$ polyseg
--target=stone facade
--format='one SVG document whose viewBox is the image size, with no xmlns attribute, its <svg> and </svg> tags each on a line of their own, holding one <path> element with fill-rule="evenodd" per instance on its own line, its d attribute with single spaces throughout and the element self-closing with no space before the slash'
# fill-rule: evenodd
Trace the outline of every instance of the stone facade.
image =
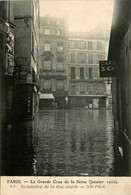
<svg viewBox="0 0 131 195">
<path fill-rule="evenodd" d="M 39 68 L 38 69 L 39 63 L 39 30 L 40 26 L 39 15 L 39 1 L 37 0 L 32 0 L 34 1 L 28 0 L 30 1 L 15 1 L 14 3 L 14 7 L 15 35 L 15 70 L 14 74 L 16 81 L 15 80 L 14 93 L 13 102 L 14 110 L 14 114 L 16 118 L 31 118 L 37 113 L 38 109 L 38 104 L 39 100 L 38 96 L 39 90 L 38 86 Z M 21 104 L 19 104 L 19 101 L 21 101 Z"/>
<path fill-rule="evenodd" d="M 110 38 L 109 53 L 108 57 L 110 61 L 114 61 L 117 66 L 118 71 L 117 72 L 116 77 L 112 78 L 112 108 L 114 120 L 115 138 L 115 153 L 117 150 L 119 155 L 115 158 L 116 163 L 115 168 L 116 173 L 118 176 L 122 174 L 123 175 L 130 176 L 131 174 L 131 121 L 130 123 L 131 117 L 131 62 L 131 11 L 130 13 L 131 1 L 129 0 L 121 1 L 115 0 L 114 3 L 114 7 L 112 25 L 111 34 Z M 125 173 L 122 173 L 122 169 L 123 171 Z"/>
<path fill-rule="evenodd" d="M 99 77 L 99 61 L 108 59 L 107 58 L 107 44 L 108 40 L 100 37 L 90 37 L 90 35 L 83 36 L 82 34 L 78 33 L 70 33 L 68 39 L 68 85 L 69 103 L 69 107 L 80 107 L 101 108 L 106 108 L 107 106 L 107 94 L 108 96 L 111 92 L 110 91 L 110 87 L 107 87 L 107 84 L 105 79 Z"/>
<path fill-rule="evenodd" d="M 13 74 L 14 76 L 14 27 L 15 27 L 14 23 L 13 6 L 13 2 L 11 1 L 0 1 L 0 47 L 0 91 L 1 89 L 0 98 L 0 110 L 1 126 L 2 130 L 3 125 L 7 125 L 11 123 L 12 119 L 12 95 L 14 79 Z M 6 120 L 6 124 L 5 122 Z"/>
<path fill-rule="evenodd" d="M 43 105 L 45 106 L 52 107 L 55 103 L 57 107 L 61 108 L 65 108 L 66 104 L 66 100 L 65 99 L 67 95 L 67 26 L 65 18 L 51 18 L 48 16 L 45 17 L 41 18 L 40 42 L 40 50 L 41 62 L 40 73 L 41 91 L 42 95 L 44 93 L 53 94 L 54 97 L 50 103 L 47 103 L 48 100 L 44 99 L 41 99 L 41 106 Z"/>
</svg>

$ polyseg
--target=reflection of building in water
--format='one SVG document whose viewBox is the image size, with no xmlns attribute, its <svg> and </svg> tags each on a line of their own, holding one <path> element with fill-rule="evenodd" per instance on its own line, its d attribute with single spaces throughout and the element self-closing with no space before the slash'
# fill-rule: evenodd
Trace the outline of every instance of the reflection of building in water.
<svg viewBox="0 0 131 195">
<path fill-rule="evenodd" d="M 40 107 L 54 107 L 54 105 L 59 108 L 64 108 L 66 107 L 67 87 L 67 26 L 66 19 L 64 18 L 52 18 L 48 16 L 44 16 L 46 17 L 41 18 L 41 22 L 40 41 L 40 45 L 41 65 L 40 74 L 41 90 L 40 103 Z"/>
<path fill-rule="evenodd" d="M 107 56 L 107 47 L 108 39 L 106 36 L 94 35 L 92 31 L 91 33 L 70 33 L 68 39 L 68 81 L 69 107 L 77 107 L 98 108 L 104 108 L 108 107 L 108 96 L 111 94 L 110 87 L 107 86 L 106 81 L 104 78 L 100 78 L 99 75 L 99 61 L 104 60 L 106 60 Z"/>
<path fill-rule="evenodd" d="M 36 154 L 36 150 L 35 150 L 38 144 L 38 135 L 39 131 L 37 119 L 35 118 L 33 121 L 23 122 L 18 121 L 13 123 L 12 129 L 9 129 L 12 131 L 8 131 L 6 139 L 4 149 L 5 147 L 6 152 L 7 153 L 3 154 L 2 163 L 2 175 L 19 176 L 28 176 L 37 175 L 37 168 Z"/>
</svg>

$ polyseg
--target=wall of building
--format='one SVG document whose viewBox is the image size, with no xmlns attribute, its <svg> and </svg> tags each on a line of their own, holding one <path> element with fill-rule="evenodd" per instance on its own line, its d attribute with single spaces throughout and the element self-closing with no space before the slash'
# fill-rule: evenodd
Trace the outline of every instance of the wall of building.
<svg viewBox="0 0 131 195">
<path fill-rule="evenodd" d="M 80 105 L 78 106 L 85 106 L 91 104 L 95 107 L 96 107 L 94 102 L 93 104 L 93 98 L 95 103 L 96 99 L 97 99 L 98 105 L 98 107 L 105 105 L 106 108 L 105 100 L 103 100 L 103 104 L 100 103 L 100 97 L 99 95 L 107 96 L 107 94 L 110 94 L 110 89 L 107 88 L 107 85 L 105 79 L 99 77 L 99 61 L 102 60 L 106 60 L 107 54 L 107 48 L 106 39 L 104 40 L 96 38 L 91 38 L 88 35 L 86 39 L 79 35 L 77 36 L 76 37 L 77 33 L 75 33 L 73 37 L 69 35 L 68 42 L 68 92 L 69 96 L 83 96 L 83 95 L 87 96 L 87 97 L 92 95 L 92 99 L 92 100 L 88 102 L 88 98 L 82 98 L 85 103 L 79 103 Z M 68 97 L 72 99 L 71 102 L 73 101 L 73 97 Z M 76 97 L 74 99 L 74 102 L 75 102 Z M 76 105 L 76 103 L 72 104 Z"/>
<path fill-rule="evenodd" d="M 112 102 L 114 122 L 115 152 L 115 167 L 116 175 L 122 175 L 129 176 L 131 173 L 131 125 L 130 121 L 131 115 L 131 74 L 130 75 L 131 69 L 131 50 L 130 46 L 131 40 L 131 15 L 130 8 L 131 4 L 130 0 L 121 1 L 115 0 L 114 5 L 114 9 L 113 16 L 111 33 L 109 49 L 109 54 L 108 59 L 115 62 L 117 66 L 117 70 L 116 78 L 112 78 Z"/>
<path fill-rule="evenodd" d="M 53 93 L 55 100 L 56 103 L 60 104 L 60 100 L 65 102 L 65 98 L 67 95 L 67 34 L 66 23 L 64 19 L 62 18 L 50 18 L 49 16 L 45 16 L 47 17 L 41 18 L 41 23 L 40 42 L 40 46 L 41 64 L 40 73 L 41 89 L 41 93 Z"/>
</svg>

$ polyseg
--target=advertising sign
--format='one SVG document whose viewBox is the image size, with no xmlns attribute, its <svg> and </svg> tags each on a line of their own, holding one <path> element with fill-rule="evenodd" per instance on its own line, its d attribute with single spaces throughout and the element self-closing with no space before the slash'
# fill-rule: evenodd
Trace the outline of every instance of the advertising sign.
<svg viewBox="0 0 131 195">
<path fill-rule="evenodd" d="M 117 67 L 113 61 L 99 61 L 99 65 L 100 77 L 116 77 L 117 75 Z"/>
</svg>

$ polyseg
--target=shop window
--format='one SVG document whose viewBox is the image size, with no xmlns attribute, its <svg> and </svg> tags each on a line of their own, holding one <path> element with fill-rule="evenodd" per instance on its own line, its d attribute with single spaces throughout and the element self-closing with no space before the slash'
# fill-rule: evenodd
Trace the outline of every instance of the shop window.
<svg viewBox="0 0 131 195">
<path fill-rule="evenodd" d="M 75 79 L 75 67 L 71 67 L 71 79 Z"/>
<path fill-rule="evenodd" d="M 84 67 L 80 67 L 80 79 L 84 79 Z"/>
</svg>

